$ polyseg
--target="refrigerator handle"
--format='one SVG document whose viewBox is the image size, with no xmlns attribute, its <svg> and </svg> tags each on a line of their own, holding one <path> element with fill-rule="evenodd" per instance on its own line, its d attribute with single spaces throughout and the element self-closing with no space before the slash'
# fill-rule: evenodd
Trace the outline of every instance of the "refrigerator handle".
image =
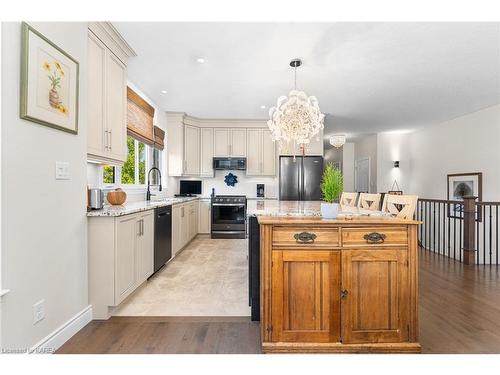
<svg viewBox="0 0 500 375">
<path fill-rule="evenodd" d="M 303 157 L 300 157 L 299 174 L 299 199 L 301 202 L 304 198 L 304 191 L 303 193 L 304 185 L 304 177 L 303 179 L 304 173 L 304 168 Z"/>
</svg>

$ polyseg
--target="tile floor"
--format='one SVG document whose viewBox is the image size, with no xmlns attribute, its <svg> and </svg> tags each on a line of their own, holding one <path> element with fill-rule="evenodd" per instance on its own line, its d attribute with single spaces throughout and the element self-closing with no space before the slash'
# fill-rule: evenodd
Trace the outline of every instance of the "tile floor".
<svg viewBox="0 0 500 375">
<path fill-rule="evenodd" d="M 116 309 L 113 315 L 122 316 L 250 316 L 250 310 L 248 303 L 248 279 L 247 240 L 225 239 L 210 239 L 208 235 L 198 235 L 190 244 L 161 270 L 130 296 Z"/>
</svg>

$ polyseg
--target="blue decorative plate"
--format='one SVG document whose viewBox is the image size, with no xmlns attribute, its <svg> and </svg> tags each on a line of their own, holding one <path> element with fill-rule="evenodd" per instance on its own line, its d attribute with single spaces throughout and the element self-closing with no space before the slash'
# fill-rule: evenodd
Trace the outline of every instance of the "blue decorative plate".
<svg viewBox="0 0 500 375">
<path fill-rule="evenodd" d="M 237 178 L 237 176 L 232 174 L 233 173 L 230 173 L 225 176 L 224 181 L 225 182 L 227 186 L 233 186 L 233 188 L 238 181 Z"/>
</svg>

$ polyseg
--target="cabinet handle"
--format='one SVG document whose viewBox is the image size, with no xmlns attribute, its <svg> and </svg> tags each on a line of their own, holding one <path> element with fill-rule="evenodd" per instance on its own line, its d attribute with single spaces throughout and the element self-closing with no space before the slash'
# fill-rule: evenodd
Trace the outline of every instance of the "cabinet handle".
<svg viewBox="0 0 500 375">
<path fill-rule="evenodd" d="M 297 243 L 313 243 L 316 238 L 317 238 L 316 234 L 307 232 L 300 232 L 302 233 L 298 233 L 294 234 L 294 237 Z"/>
<path fill-rule="evenodd" d="M 141 234 L 141 222 L 140 220 L 137 222 L 138 226 L 138 231 L 137 236 L 140 236 Z"/>
<path fill-rule="evenodd" d="M 365 239 L 367 243 L 374 244 L 383 243 L 386 237 L 386 235 L 381 233 L 376 232 L 372 232 L 372 233 L 365 234 L 363 238 Z"/>
<path fill-rule="evenodd" d="M 341 299 L 345 299 L 348 295 L 348 290 L 345 289 L 341 291 Z"/>
<path fill-rule="evenodd" d="M 112 130 L 110 130 L 108 131 L 109 135 L 109 151 L 112 151 Z"/>
<path fill-rule="evenodd" d="M 104 131 L 104 148 L 106 152 L 108 149 L 108 131 L 106 128 Z"/>
</svg>

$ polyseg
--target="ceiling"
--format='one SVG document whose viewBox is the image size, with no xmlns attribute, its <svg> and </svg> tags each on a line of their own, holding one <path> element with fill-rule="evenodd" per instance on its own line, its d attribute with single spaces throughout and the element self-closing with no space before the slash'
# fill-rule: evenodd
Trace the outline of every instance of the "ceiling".
<svg viewBox="0 0 500 375">
<path fill-rule="evenodd" d="M 196 117 L 209 118 L 267 118 L 269 107 L 273 106 L 279 96 L 286 95 L 293 86 L 293 71 L 289 64 L 291 58 L 299 57 L 304 61 L 297 74 L 297 87 L 318 98 L 321 110 L 326 114 L 325 135 L 333 133 L 345 133 L 352 136 L 383 131 L 412 129 L 443 121 L 493 105 L 500 103 L 500 23 L 183 23 L 117 22 L 115 26 L 139 55 L 129 62 L 129 79 L 164 110 L 185 112 Z M 199 57 L 206 59 L 202 65 L 196 61 Z"/>
</svg>

